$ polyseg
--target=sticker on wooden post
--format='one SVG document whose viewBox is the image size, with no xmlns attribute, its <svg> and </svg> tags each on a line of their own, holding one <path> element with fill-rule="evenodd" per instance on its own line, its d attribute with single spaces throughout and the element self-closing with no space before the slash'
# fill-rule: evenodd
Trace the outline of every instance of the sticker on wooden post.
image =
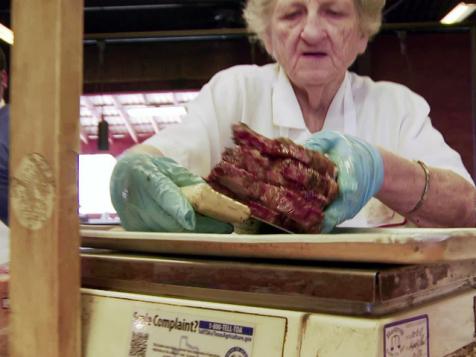
<svg viewBox="0 0 476 357">
<path fill-rule="evenodd" d="M 23 227 L 32 230 L 39 230 L 52 215 L 55 196 L 55 184 L 52 170 L 46 159 L 41 155 L 37 153 L 33 153 L 23 157 L 11 180 L 11 205 L 16 218 Z"/>
</svg>

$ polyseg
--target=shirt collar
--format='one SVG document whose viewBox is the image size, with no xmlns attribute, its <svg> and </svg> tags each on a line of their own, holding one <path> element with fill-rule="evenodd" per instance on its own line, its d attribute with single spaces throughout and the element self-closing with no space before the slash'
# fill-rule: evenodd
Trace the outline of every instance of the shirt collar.
<svg viewBox="0 0 476 357">
<path fill-rule="evenodd" d="M 356 113 L 351 84 L 350 74 L 347 70 L 343 81 L 330 105 L 323 127 L 323 130 L 334 130 L 353 135 L 356 135 Z"/>
<path fill-rule="evenodd" d="M 273 114 L 273 121 L 275 125 L 283 127 L 302 129 L 306 128 L 302 112 L 291 84 L 287 76 L 281 66 L 277 65 L 278 76 L 273 88 L 272 100 Z"/>
<path fill-rule="evenodd" d="M 277 65 L 278 76 L 273 88 L 272 103 L 273 111 L 273 121 L 276 126 L 305 130 L 307 129 L 304 120 L 301 109 L 291 84 L 287 76 L 281 66 Z M 336 130 L 355 135 L 356 118 L 349 72 L 346 72 L 345 77 L 331 103 L 324 123 L 323 130 Z"/>
</svg>

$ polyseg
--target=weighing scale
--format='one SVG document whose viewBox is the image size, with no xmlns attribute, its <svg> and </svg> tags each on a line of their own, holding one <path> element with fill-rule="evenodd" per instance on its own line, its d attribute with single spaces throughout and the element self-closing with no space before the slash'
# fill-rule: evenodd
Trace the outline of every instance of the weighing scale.
<svg viewBox="0 0 476 357">
<path fill-rule="evenodd" d="M 82 261 L 83 347 L 85 356 L 172 357 L 425 357 L 476 356 L 475 328 L 476 274 L 476 229 L 346 229 L 331 235 L 224 235 L 145 233 L 82 227 Z"/>
</svg>

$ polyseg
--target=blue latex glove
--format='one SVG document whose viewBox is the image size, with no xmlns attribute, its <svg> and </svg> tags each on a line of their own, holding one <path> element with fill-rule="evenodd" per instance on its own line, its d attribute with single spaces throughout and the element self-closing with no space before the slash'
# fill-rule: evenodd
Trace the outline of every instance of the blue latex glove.
<svg viewBox="0 0 476 357">
<path fill-rule="evenodd" d="M 339 194 L 335 200 L 326 208 L 322 230 L 323 234 L 329 232 L 338 224 L 355 216 L 361 209 L 380 189 L 383 182 L 384 174 L 383 160 L 378 150 L 373 146 L 358 138 L 333 131 L 322 131 L 315 134 L 307 140 L 304 146 L 308 148 L 327 154 L 330 159 L 335 163 L 338 168 L 338 175 L 337 180 L 339 187 Z"/>
<path fill-rule="evenodd" d="M 180 187 L 203 183 L 203 179 L 193 174 L 170 158 L 132 152 L 126 154 L 116 162 L 111 178 L 110 187 L 111 201 L 121 220 L 121 223 L 126 230 L 143 231 L 218 233 L 229 233 L 234 229 L 231 225 L 196 213 L 190 204 L 181 193 Z"/>
</svg>

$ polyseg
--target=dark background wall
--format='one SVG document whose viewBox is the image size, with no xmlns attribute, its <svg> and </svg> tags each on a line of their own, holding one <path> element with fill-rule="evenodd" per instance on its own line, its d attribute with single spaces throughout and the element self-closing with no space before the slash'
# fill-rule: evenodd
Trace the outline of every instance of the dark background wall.
<svg viewBox="0 0 476 357">
<path fill-rule="evenodd" d="M 377 80 L 387 80 L 397 82 L 405 85 L 421 95 L 429 102 L 431 109 L 430 116 L 435 127 L 442 132 L 447 142 L 461 154 L 464 162 L 470 173 L 474 174 L 473 153 L 474 140 L 471 99 L 471 44 L 469 31 L 443 33 L 439 32 L 433 33 L 411 32 L 388 32 L 380 35 L 370 45 L 368 53 L 370 64 L 370 76 Z"/>
</svg>

